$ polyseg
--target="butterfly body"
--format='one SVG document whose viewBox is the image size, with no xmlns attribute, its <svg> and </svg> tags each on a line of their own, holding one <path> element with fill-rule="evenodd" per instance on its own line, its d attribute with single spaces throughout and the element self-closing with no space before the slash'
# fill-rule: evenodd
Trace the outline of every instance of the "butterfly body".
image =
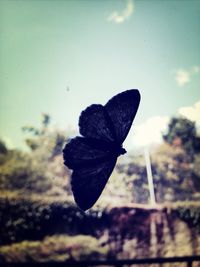
<svg viewBox="0 0 200 267">
<path fill-rule="evenodd" d="M 64 164 L 69 168 L 73 170 L 71 180 L 72 190 L 75 201 L 81 209 L 86 210 L 93 206 L 102 192 L 115 166 L 118 156 L 125 154 L 126 152 L 122 145 L 129 131 L 138 108 L 140 100 L 140 95 L 138 89 L 132 89 L 123 92 L 110 99 L 105 106 L 98 104 L 94 104 L 86 108 L 81 114 L 79 120 L 79 131 L 82 136 L 78 136 L 70 140 L 63 150 Z"/>
<path fill-rule="evenodd" d="M 98 151 L 105 152 L 108 159 L 111 157 L 117 157 L 126 153 L 126 151 L 122 146 L 122 145 L 114 143 L 115 142 L 107 142 L 102 140 L 91 138 L 89 138 L 79 137 L 81 141 L 81 143 L 85 145 L 85 146 L 89 146 L 93 151 L 97 150 Z M 94 155 L 90 157 L 90 159 L 85 160 L 81 160 L 81 162 L 76 162 L 74 163 L 67 160 L 71 158 L 69 158 L 66 156 L 64 156 L 64 164 L 73 170 L 83 167 L 87 167 L 89 165 L 101 162 L 101 158 L 98 157 L 96 157 L 96 154 L 92 154 Z M 64 154 L 67 153 L 67 149 L 69 148 L 70 144 L 76 140 L 72 139 L 64 149 L 63 152 Z M 105 155 L 102 159 L 104 161 L 105 159 Z"/>
</svg>

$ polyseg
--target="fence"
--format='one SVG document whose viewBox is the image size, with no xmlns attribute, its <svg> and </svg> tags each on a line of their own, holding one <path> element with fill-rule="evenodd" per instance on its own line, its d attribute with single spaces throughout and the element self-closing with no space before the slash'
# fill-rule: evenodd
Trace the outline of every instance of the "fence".
<svg viewBox="0 0 200 267">
<path fill-rule="evenodd" d="M 56 262 L 33 262 L 11 263 L 0 263 L 0 267 L 21 267 L 25 266 L 36 267 L 41 267 L 52 266 L 59 267 L 80 267 L 99 266 L 103 266 L 124 267 L 122 266 L 127 265 L 154 264 L 175 263 L 186 263 L 188 267 L 192 267 L 193 262 L 199 262 L 199 267 L 200 265 L 200 256 L 187 256 L 183 257 L 179 257 L 157 258 L 136 259 L 118 260 L 102 260 L 78 261 Z"/>
</svg>

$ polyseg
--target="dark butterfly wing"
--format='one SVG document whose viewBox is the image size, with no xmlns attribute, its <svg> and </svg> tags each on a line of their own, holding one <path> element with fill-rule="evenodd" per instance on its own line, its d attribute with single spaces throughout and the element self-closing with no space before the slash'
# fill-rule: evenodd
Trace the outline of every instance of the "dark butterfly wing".
<svg viewBox="0 0 200 267">
<path fill-rule="evenodd" d="M 97 164 L 92 164 L 90 167 L 82 168 L 74 170 L 73 175 L 72 173 L 71 181 L 72 189 L 75 201 L 79 207 L 83 210 L 86 210 L 92 207 L 95 203 L 101 194 L 113 170 L 116 163 L 117 157 L 113 157 L 108 159 L 107 160 Z"/>
<path fill-rule="evenodd" d="M 81 135 L 87 138 L 94 138 L 99 140 L 103 140 L 109 142 L 114 142 L 115 140 L 115 133 L 113 127 L 112 127 L 110 119 L 105 109 L 102 105 L 93 104 L 85 109 L 81 114 L 79 120 L 79 130 Z"/>
<path fill-rule="evenodd" d="M 105 106 L 104 106 L 112 122 L 113 127 L 115 132 L 116 138 L 117 143 L 122 144 L 126 137 L 129 131 L 139 106 L 140 98 L 140 94 L 138 90 L 136 89 L 131 89 L 133 90 L 128 90 L 121 93 L 115 96 L 109 100 Z"/>
<path fill-rule="evenodd" d="M 95 162 L 100 162 L 107 159 L 109 154 L 106 150 L 102 150 L 101 147 L 101 142 L 100 144 L 95 146 L 95 143 L 83 137 L 77 137 L 72 139 L 71 139 L 69 143 L 67 144 L 63 150 L 63 153 L 64 163 L 67 167 L 71 169 L 75 169 L 88 166 L 89 165 L 97 163 Z"/>
<path fill-rule="evenodd" d="M 80 134 L 84 137 L 77 137 L 71 140 L 66 146 L 63 151 L 65 165 L 74 170 L 73 171 L 71 181 L 72 189 L 76 203 L 81 209 L 86 210 L 93 206 L 102 192 L 111 174 L 116 163 L 119 149 L 130 129 L 133 120 L 136 114 L 140 100 L 140 95 L 138 90 L 129 90 L 113 97 L 105 106 L 99 105 L 91 105 L 82 112 L 79 119 L 79 124 Z"/>
</svg>

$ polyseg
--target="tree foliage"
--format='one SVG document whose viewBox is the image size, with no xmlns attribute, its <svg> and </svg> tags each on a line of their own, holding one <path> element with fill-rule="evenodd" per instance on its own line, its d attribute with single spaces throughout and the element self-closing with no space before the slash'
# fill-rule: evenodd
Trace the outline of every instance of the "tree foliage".
<svg viewBox="0 0 200 267">
<path fill-rule="evenodd" d="M 173 117 L 170 121 L 168 127 L 167 133 L 163 135 L 163 139 L 168 143 L 171 145 L 176 146 L 182 146 L 190 156 L 192 160 L 193 158 L 195 153 L 199 153 L 200 151 L 200 138 L 197 134 L 195 123 L 183 117 L 177 118 Z"/>
<path fill-rule="evenodd" d="M 98 240 L 94 237 L 83 235 L 78 235 L 73 237 L 65 235 L 53 235 L 55 236 L 47 237 L 41 241 L 30 241 L 32 242 L 25 241 L 8 246 L 4 246 L 0 248 L 0 258 L 5 262 L 25 262 L 29 261 L 34 262 L 66 262 L 70 260 L 90 260 L 105 259 L 108 252 L 108 248 L 104 247 L 104 248 L 101 247 Z"/>
<path fill-rule="evenodd" d="M 50 116 L 46 114 L 42 114 L 41 126 L 37 128 L 33 126 L 26 126 L 21 129 L 30 136 L 24 140 L 31 151 L 9 150 L 1 140 L 0 145 L 0 190 L 23 190 L 23 194 L 38 193 L 45 192 L 51 194 L 64 194 L 64 191 L 69 189 L 68 181 L 69 171 L 64 168 L 62 156 L 62 149 L 66 140 L 64 133 L 58 129 L 54 129 L 50 124 Z"/>
<path fill-rule="evenodd" d="M 150 243 L 150 224 L 157 221 L 157 229 L 161 229 L 160 233 L 166 233 L 161 227 L 165 225 L 165 221 L 161 222 L 162 218 L 168 219 L 168 217 L 159 217 L 152 215 L 148 205 L 149 201 L 149 192 L 145 162 L 143 153 L 119 158 L 117 165 L 101 197 L 92 209 L 85 213 L 81 212 L 72 201 L 72 196 L 70 188 L 70 171 L 63 166 L 62 149 L 66 141 L 65 133 L 51 126 L 51 117 L 47 114 L 42 114 L 41 125 L 37 127 L 29 125 L 22 128 L 26 136 L 27 151 L 8 149 L 4 143 L 0 140 L 0 234 L 2 244 L 12 245 L 0 248 L 0 257 L 6 261 L 18 259 L 19 261 L 34 260 L 46 260 L 65 261 L 73 255 L 73 259 L 82 259 L 86 254 L 88 259 L 104 257 L 108 250 L 99 246 L 99 241 L 105 245 L 109 245 L 109 254 L 136 257 L 139 249 L 143 257 L 147 251 L 148 257 L 148 247 Z M 169 124 L 168 131 L 164 136 L 165 142 L 150 153 L 156 199 L 158 203 L 169 202 L 197 200 L 196 204 L 200 199 L 200 156 L 198 148 L 198 136 L 194 123 L 181 118 L 173 118 Z M 194 225 L 199 224 L 199 210 L 192 212 L 180 209 L 179 216 Z M 142 249 L 141 240 L 145 241 L 146 247 Z M 140 209 L 136 205 L 149 208 Z M 91 235 L 83 237 L 79 235 Z"/>
</svg>

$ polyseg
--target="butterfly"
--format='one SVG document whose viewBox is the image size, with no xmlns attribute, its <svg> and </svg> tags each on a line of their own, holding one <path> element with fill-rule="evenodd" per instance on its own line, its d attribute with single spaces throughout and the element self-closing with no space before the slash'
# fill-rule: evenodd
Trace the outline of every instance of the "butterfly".
<svg viewBox="0 0 200 267">
<path fill-rule="evenodd" d="M 102 192 L 115 166 L 118 156 L 125 154 L 126 152 L 122 145 L 130 129 L 138 108 L 140 101 L 140 92 L 136 89 L 131 89 L 118 94 L 111 98 L 104 106 L 100 104 L 93 104 L 81 112 L 79 119 L 79 131 L 81 136 L 78 136 L 70 140 L 63 149 L 64 164 L 73 171 L 71 177 L 71 187 L 75 201 L 79 208 L 85 211 L 93 206 L 98 199 Z"/>
</svg>

